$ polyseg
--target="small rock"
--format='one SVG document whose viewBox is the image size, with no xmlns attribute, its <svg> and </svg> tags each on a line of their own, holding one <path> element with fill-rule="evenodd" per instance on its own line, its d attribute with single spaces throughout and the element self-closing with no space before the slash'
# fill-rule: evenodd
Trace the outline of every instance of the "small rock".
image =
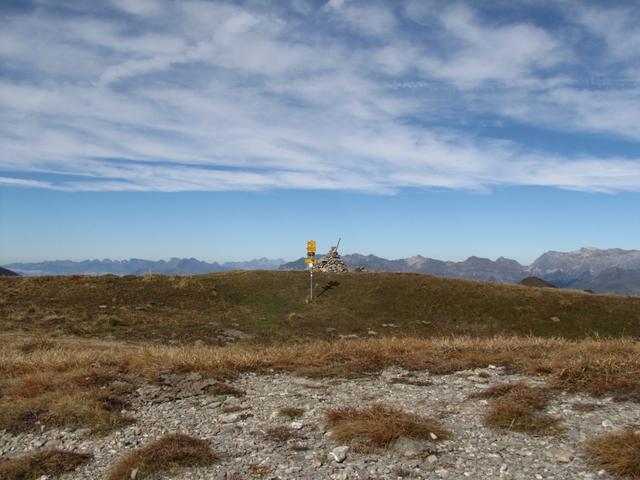
<svg viewBox="0 0 640 480">
<path fill-rule="evenodd" d="M 289 427 L 294 430 L 299 430 L 303 428 L 303 424 L 299 422 L 293 422 L 289 424 Z"/>
<path fill-rule="evenodd" d="M 233 423 L 241 419 L 241 414 L 239 413 L 230 413 L 228 414 L 223 414 L 218 417 L 219 420 L 224 423 Z"/>
<path fill-rule="evenodd" d="M 431 439 L 435 441 L 436 439 L 437 441 L 438 437 L 435 433 L 431 432 L 430 431 L 429 435 Z"/>
<path fill-rule="evenodd" d="M 131 472 L 130 477 L 131 480 L 135 480 L 137 478 L 138 472 L 139 471 L 138 468 L 133 468 Z"/>
<path fill-rule="evenodd" d="M 550 320 L 557 323 L 558 322 L 560 322 L 560 318 L 556 316 L 554 316 L 550 318 Z"/>
<path fill-rule="evenodd" d="M 341 463 L 346 459 L 348 450 L 349 450 L 349 447 L 345 445 L 334 448 L 329 454 L 329 457 L 335 461 L 337 463 Z"/>
<path fill-rule="evenodd" d="M 438 457 L 435 455 L 432 454 L 427 457 L 427 461 L 431 464 L 436 463 L 438 461 Z"/>
<path fill-rule="evenodd" d="M 570 463 L 573 457 L 573 454 L 570 452 L 562 450 L 559 450 L 554 453 L 554 456 L 558 461 L 564 463 Z"/>
<path fill-rule="evenodd" d="M 394 450 L 403 456 L 409 458 L 414 458 L 422 455 L 426 447 L 425 443 L 408 437 L 403 437 L 398 438 L 394 443 L 393 448 Z"/>
<path fill-rule="evenodd" d="M 606 428 L 610 428 L 613 427 L 613 423 L 609 420 L 606 420 L 602 421 L 601 425 Z"/>
</svg>

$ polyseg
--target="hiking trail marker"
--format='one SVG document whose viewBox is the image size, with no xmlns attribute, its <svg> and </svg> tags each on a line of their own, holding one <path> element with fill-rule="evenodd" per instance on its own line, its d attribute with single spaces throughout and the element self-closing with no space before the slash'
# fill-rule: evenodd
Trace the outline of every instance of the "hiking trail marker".
<svg viewBox="0 0 640 480">
<path fill-rule="evenodd" d="M 310 277 L 310 283 L 309 300 L 310 304 L 313 300 L 313 269 L 315 261 L 316 249 L 316 241 L 310 239 L 307 243 L 307 257 L 305 261 L 308 265 Z"/>
</svg>

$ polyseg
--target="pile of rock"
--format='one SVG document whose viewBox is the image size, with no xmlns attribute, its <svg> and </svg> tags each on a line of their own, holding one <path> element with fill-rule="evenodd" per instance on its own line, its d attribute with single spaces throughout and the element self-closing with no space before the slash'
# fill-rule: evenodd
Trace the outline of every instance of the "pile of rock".
<svg viewBox="0 0 640 480">
<path fill-rule="evenodd" d="M 330 273 L 344 273 L 349 271 L 349 270 L 346 264 L 338 253 L 337 251 L 337 247 L 332 247 L 329 252 L 329 253 L 324 256 L 315 264 L 314 269 L 321 272 Z"/>
</svg>

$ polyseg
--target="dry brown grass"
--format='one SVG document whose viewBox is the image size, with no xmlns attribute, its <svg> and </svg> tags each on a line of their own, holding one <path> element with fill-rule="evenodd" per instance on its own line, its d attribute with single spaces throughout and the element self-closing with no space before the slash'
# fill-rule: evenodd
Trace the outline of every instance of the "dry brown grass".
<svg viewBox="0 0 640 480">
<path fill-rule="evenodd" d="M 511 393 L 516 390 L 520 389 L 520 390 L 528 388 L 527 384 L 521 383 L 508 383 L 504 384 L 498 384 L 476 392 L 471 393 L 468 397 L 469 398 L 493 399 L 502 397 Z"/>
<path fill-rule="evenodd" d="M 266 464 L 254 464 L 249 467 L 250 473 L 251 471 L 252 476 L 260 478 L 264 477 L 274 470 L 273 466 Z"/>
<path fill-rule="evenodd" d="M 301 417 L 304 413 L 304 409 L 295 407 L 284 407 L 279 410 L 279 416 L 290 418 L 292 419 Z"/>
<path fill-rule="evenodd" d="M 409 377 L 403 377 L 394 378 L 389 382 L 395 384 L 399 384 L 424 387 L 422 386 L 429 386 L 433 384 L 433 382 L 429 380 L 421 380 Z"/>
<path fill-rule="evenodd" d="M 179 467 L 189 467 L 209 465 L 219 461 L 219 457 L 213 453 L 207 441 L 181 434 L 172 434 L 160 438 L 140 448 L 131 451 L 119 459 L 110 469 L 107 480 L 127 480 L 131 478 L 131 472 L 137 468 L 137 478 L 143 478 L 161 472 L 173 471 Z"/>
<path fill-rule="evenodd" d="M 600 404 L 587 402 L 588 403 L 580 402 L 576 402 L 571 405 L 572 410 L 577 412 L 586 413 L 596 411 L 602 409 L 603 405 Z"/>
<path fill-rule="evenodd" d="M 102 399 L 104 392 L 97 390 L 77 393 L 58 391 L 52 392 L 33 398 L 17 398 L 3 397 L 0 401 L 0 427 L 14 433 L 33 430 L 39 425 L 47 427 L 86 427 L 97 433 L 102 433 L 131 423 L 133 420 L 121 414 L 117 411 L 112 411 L 115 398 L 111 397 Z"/>
<path fill-rule="evenodd" d="M 612 475 L 632 479 L 640 479 L 640 431 L 631 427 L 625 430 L 597 436 L 587 442 L 586 449 L 591 465 L 598 469 L 603 469 Z"/>
<path fill-rule="evenodd" d="M 548 366 L 555 374 L 552 378 L 551 385 L 556 388 L 572 392 L 587 392 L 595 396 L 612 395 L 616 401 L 635 401 L 640 402 L 640 369 L 637 350 L 639 344 L 636 339 L 635 344 L 636 348 L 630 351 L 626 361 L 616 355 L 607 354 L 601 350 L 606 347 L 608 343 L 604 342 L 591 352 L 575 352 L 576 357 L 563 366 L 557 364 L 557 360 Z M 595 354 L 595 358 L 589 356 Z"/>
<path fill-rule="evenodd" d="M 32 480 L 40 478 L 42 476 L 57 476 L 74 470 L 79 466 L 87 463 L 92 459 L 92 455 L 87 453 L 81 453 L 59 450 L 44 450 L 19 457 L 6 459 L 0 461 L 0 478 L 4 480 Z"/>
<path fill-rule="evenodd" d="M 557 419 L 546 414 L 544 410 L 550 398 L 551 393 L 548 388 L 538 387 L 531 387 L 523 382 L 497 385 L 480 392 L 470 395 L 470 397 L 481 398 L 491 398 L 493 401 L 484 419 L 485 425 L 490 427 L 541 435 L 557 434 L 563 430 Z"/>
<path fill-rule="evenodd" d="M 48 350 L 52 348 L 55 344 L 50 340 L 45 337 L 36 337 L 26 341 L 18 346 L 18 349 L 24 353 L 30 353 L 34 351 L 41 350 Z"/>
<path fill-rule="evenodd" d="M 326 421 L 332 427 L 332 437 L 341 442 L 349 442 L 355 439 L 366 446 L 375 447 L 386 447 L 399 438 L 404 437 L 434 441 L 448 438 L 449 432 L 431 419 L 417 415 L 407 413 L 400 409 L 379 404 L 375 404 L 364 408 L 348 408 L 330 411 L 326 415 Z"/>
<path fill-rule="evenodd" d="M 0 427 L 15 430 L 30 429 L 37 420 L 48 426 L 74 425 L 103 430 L 121 424 L 124 420 L 116 407 L 127 401 L 128 391 L 143 381 L 154 381 L 164 370 L 178 373 L 199 372 L 208 377 L 228 379 L 244 372 L 291 372 L 298 375 L 351 377 L 374 373 L 391 366 L 415 370 L 428 370 L 434 374 L 492 365 L 504 365 L 511 371 L 529 375 L 542 375 L 553 388 L 599 395 L 608 395 L 640 399 L 640 343 L 632 339 L 570 341 L 559 339 L 500 337 L 484 339 L 462 337 L 439 339 L 398 338 L 342 340 L 331 342 L 320 341 L 274 346 L 239 345 L 222 347 L 131 345 L 120 342 L 79 339 L 74 337 L 56 339 L 45 349 L 35 349 L 25 353 L 21 347 L 34 338 L 28 335 L 0 334 Z"/>
<path fill-rule="evenodd" d="M 284 443 L 291 439 L 299 438 L 299 432 L 295 431 L 288 427 L 280 426 L 268 429 L 265 433 L 265 438 L 271 441 L 278 443 Z"/>
<path fill-rule="evenodd" d="M 214 395 L 226 395 L 230 396 L 239 397 L 245 396 L 246 392 L 235 387 L 227 383 L 222 382 L 218 382 L 211 386 L 207 390 L 208 393 Z"/>
<path fill-rule="evenodd" d="M 110 370 L 106 367 L 88 367 L 77 365 L 75 369 L 54 373 L 47 371 L 33 372 L 6 378 L 2 382 L 2 395 L 0 399 L 0 427 L 15 433 L 32 430 L 40 425 L 47 427 L 89 427 L 95 432 L 103 432 L 128 424 L 132 420 L 120 414 L 120 410 L 128 406 L 127 396 L 133 389 L 133 385 L 120 379 L 127 378 L 114 369 Z"/>
</svg>

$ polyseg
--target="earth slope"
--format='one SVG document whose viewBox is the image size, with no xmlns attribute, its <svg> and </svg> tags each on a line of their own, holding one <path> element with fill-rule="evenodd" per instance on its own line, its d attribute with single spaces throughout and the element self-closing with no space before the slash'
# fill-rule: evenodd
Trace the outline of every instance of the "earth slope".
<svg viewBox="0 0 640 480">
<path fill-rule="evenodd" d="M 18 274 L 8 269 L 1 267 L 0 268 L 0 276 L 17 276 Z"/>
</svg>

